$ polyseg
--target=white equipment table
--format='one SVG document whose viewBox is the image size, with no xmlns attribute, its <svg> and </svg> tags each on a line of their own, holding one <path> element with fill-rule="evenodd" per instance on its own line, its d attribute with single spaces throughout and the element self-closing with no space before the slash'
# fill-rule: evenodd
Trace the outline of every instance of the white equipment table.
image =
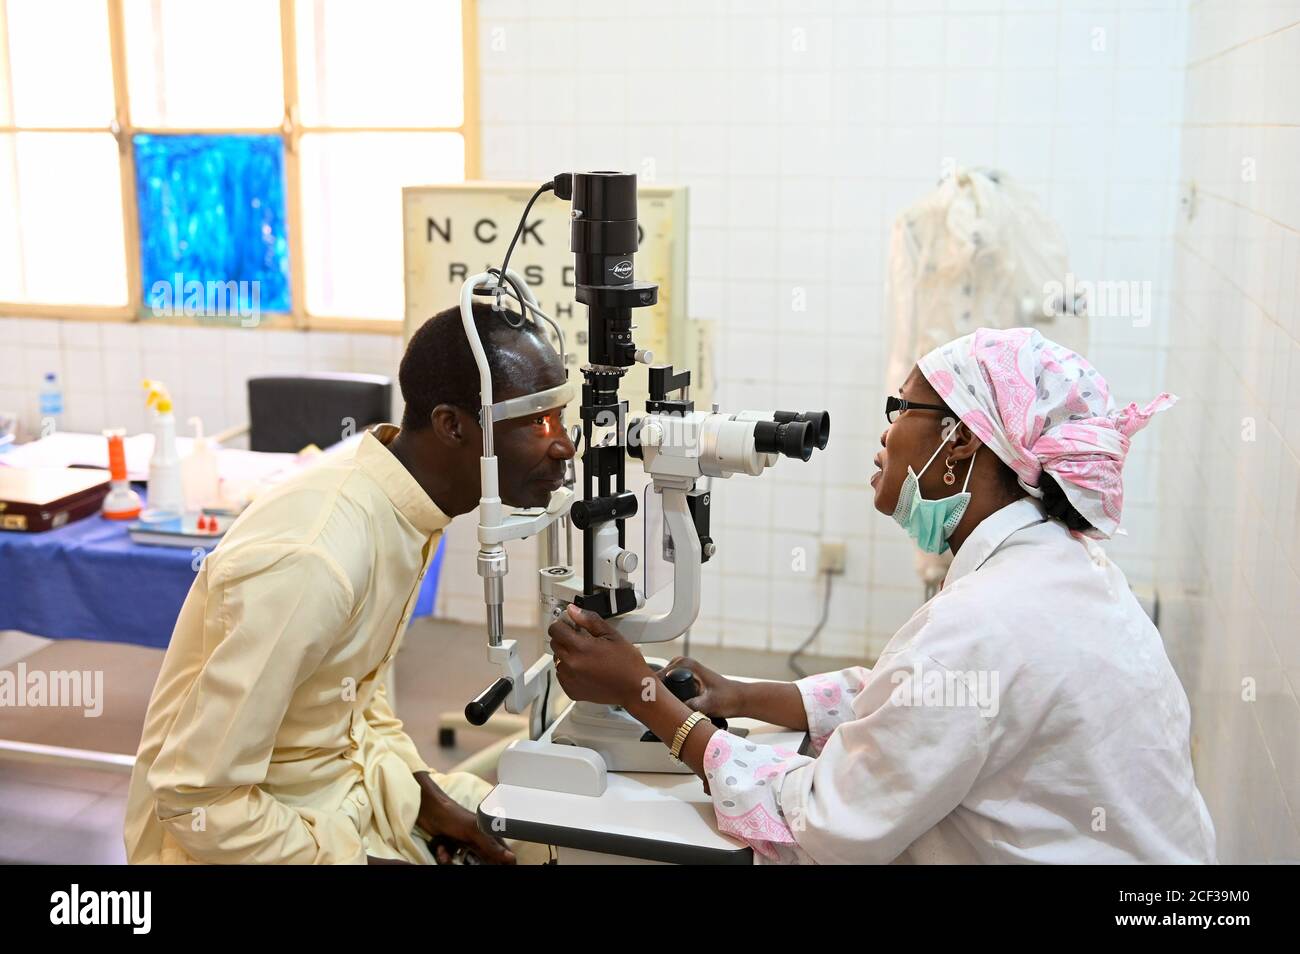
<svg viewBox="0 0 1300 954">
<path fill-rule="evenodd" d="M 609 772 L 605 792 L 598 796 L 578 795 L 504 784 L 497 785 L 478 807 L 479 828 L 510 839 L 556 846 L 561 864 L 753 864 L 752 849 L 740 841 L 717 831 L 713 801 L 704 791 L 702 780 L 693 774 Z M 786 746 L 802 751 L 808 741 L 806 732 L 782 728 L 748 719 L 731 719 L 730 728 L 748 730 L 746 737 L 762 744 Z M 539 741 L 549 741 L 549 731 Z"/>
</svg>

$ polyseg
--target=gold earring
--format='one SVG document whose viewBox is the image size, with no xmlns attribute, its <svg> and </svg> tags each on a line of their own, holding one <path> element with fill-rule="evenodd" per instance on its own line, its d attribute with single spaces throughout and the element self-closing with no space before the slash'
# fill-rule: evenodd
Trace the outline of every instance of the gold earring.
<svg viewBox="0 0 1300 954">
<path fill-rule="evenodd" d="M 947 471 L 942 478 L 945 484 L 950 486 L 954 484 L 956 479 L 953 470 L 953 464 L 952 457 L 950 456 L 946 459 L 945 464 Z"/>
</svg>

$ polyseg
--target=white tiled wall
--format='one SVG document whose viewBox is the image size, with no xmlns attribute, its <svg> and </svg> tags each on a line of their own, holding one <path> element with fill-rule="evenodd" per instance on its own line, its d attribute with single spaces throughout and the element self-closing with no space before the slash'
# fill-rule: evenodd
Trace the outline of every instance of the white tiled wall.
<svg viewBox="0 0 1300 954">
<path fill-rule="evenodd" d="M 908 547 L 898 528 L 872 510 L 866 480 L 883 420 L 883 395 L 899 382 L 883 382 L 882 280 L 890 220 L 935 186 L 944 162 L 1001 167 L 1034 189 L 1065 228 L 1077 277 L 1152 282 L 1155 320 L 1094 322 L 1090 355 L 1123 401 L 1148 399 L 1161 389 L 1187 15 L 1179 0 L 898 0 L 780 3 L 770 0 L 483 0 L 478 4 L 484 177 L 541 181 L 563 170 L 613 168 L 690 188 L 689 311 L 694 318 L 717 322 L 719 400 L 724 407 L 829 407 L 834 423 L 830 450 L 804 466 L 786 461 L 760 479 L 735 478 L 715 489 L 717 559 L 709 565 L 697 642 L 774 649 L 791 649 L 810 631 L 822 604 L 815 572 L 818 539 L 840 539 L 848 544 L 848 573 L 836 581 L 829 620 L 816 649 L 829 654 L 873 654 L 921 601 Z M 1138 440 L 1132 454 L 1126 512 L 1133 533 L 1110 547 L 1136 584 L 1150 579 L 1156 550 L 1153 443 Z M 456 555 L 443 579 L 449 608 L 480 614 L 469 527 L 451 541 Z M 792 549 L 808 550 L 808 571 L 791 570 Z M 791 310 L 796 287 L 807 293 L 807 312 Z"/>
<path fill-rule="evenodd" d="M 63 430 L 94 432 L 110 427 L 122 427 L 133 433 L 148 428 L 141 380 L 154 377 L 167 384 L 175 402 L 179 433 L 188 434 L 187 418 L 200 416 L 209 434 L 248 420 L 246 378 L 271 372 L 352 371 L 396 376 L 402 345 L 397 336 L 271 330 L 256 328 L 214 328 L 22 318 L 0 318 L 0 341 L 5 342 L 0 373 L 0 410 L 18 412 L 26 435 L 38 432 L 38 392 L 45 372 L 58 372 L 64 393 Z"/>
<path fill-rule="evenodd" d="M 1236 3 L 1216 0 L 1191 5 L 1181 177 L 1196 199 L 1179 218 L 1173 272 L 1174 314 L 1169 336 L 1168 381 L 1183 403 L 1160 420 L 1159 542 L 1166 557 L 1157 564 L 1163 631 L 1193 704 L 1194 742 L 1200 785 L 1216 821 L 1222 861 L 1300 860 L 1300 545 L 1296 533 L 1300 496 L 1300 85 L 1300 2 Z"/>
</svg>

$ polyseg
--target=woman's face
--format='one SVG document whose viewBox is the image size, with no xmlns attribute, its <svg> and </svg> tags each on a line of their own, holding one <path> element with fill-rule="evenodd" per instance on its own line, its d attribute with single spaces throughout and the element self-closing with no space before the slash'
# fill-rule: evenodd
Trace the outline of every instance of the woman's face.
<svg viewBox="0 0 1300 954">
<path fill-rule="evenodd" d="M 899 413 L 894 423 L 888 426 L 881 435 L 881 449 L 873 459 L 878 470 L 869 479 L 875 495 L 874 506 L 881 514 L 892 515 L 897 506 L 899 495 L 909 467 L 919 474 L 957 419 L 954 415 L 934 410 L 912 408 Z M 939 405 L 944 403 L 915 365 L 899 391 L 900 396 L 910 402 Z M 930 468 L 920 478 L 920 492 L 927 500 L 949 496 L 961 488 L 943 484 L 944 456 L 941 452 Z"/>
</svg>

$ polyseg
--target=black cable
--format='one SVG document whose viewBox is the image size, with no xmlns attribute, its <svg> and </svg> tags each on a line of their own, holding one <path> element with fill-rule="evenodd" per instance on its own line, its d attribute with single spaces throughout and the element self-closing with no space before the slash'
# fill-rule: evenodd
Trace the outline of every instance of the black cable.
<svg viewBox="0 0 1300 954">
<path fill-rule="evenodd" d="M 489 275 L 498 277 L 498 286 L 503 276 L 505 283 L 511 287 L 502 291 L 506 296 L 515 300 L 520 307 L 520 319 L 518 323 L 512 322 L 507 318 L 507 323 L 516 328 L 522 327 L 525 319 L 531 320 L 536 325 L 540 326 L 538 319 L 545 322 L 555 336 L 562 360 L 566 353 L 565 339 L 562 330 L 554 320 L 527 298 L 524 288 L 516 278 L 495 267 L 490 267 L 486 270 Z M 513 314 L 509 309 L 501 308 L 502 312 Z"/>
<path fill-rule="evenodd" d="M 513 291 L 514 295 L 520 306 L 519 321 L 511 321 L 510 315 L 515 314 L 509 308 L 503 307 L 499 309 L 507 323 L 512 327 L 517 329 L 523 326 L 528 317 L 528 309 L 525 300 L 520 297 L 522 293 L 516 282 L 501 270 L 491 266 L 487 271 L 489 275 L 498 277 L 498 289 L 502 289 L 502 283 L 508 284 Z M 506 296 L 511 296 L 511 292 L 505 291 Z"/>
<path fill-rule="evenodd" d="M 548 727 L 549 703 L 549 694 L 552 675 L 549 668 L 546 673 L 546 680 L 541 705 L 541 716 L 540 718 L 541 732 L 544 733 Z"/>
<path fill-rule="evenodd" d="M 554 189 L 555 185 L 554 180 L 550 180 L 539 187 L 528 201 L 509 246 L 500 270 L 497 288 L 502 289 L 504 282 L 504 277 L 514 248 L 526 225 L 528 214 L 536 200 L 545 192 Z"/>
<path fill-rule="evenodd" d="M 798 658 L 813 643 L 824 627 L 828 619 L 833 577 L 833 573 L 825 572 L 826 582 L 825 594 L 821 616 L 811 633 L 788 657 L 788 665 L 798 678 L 805 678 L 808 674 L 803 671 L 798 664 Z"/>
</svg>

